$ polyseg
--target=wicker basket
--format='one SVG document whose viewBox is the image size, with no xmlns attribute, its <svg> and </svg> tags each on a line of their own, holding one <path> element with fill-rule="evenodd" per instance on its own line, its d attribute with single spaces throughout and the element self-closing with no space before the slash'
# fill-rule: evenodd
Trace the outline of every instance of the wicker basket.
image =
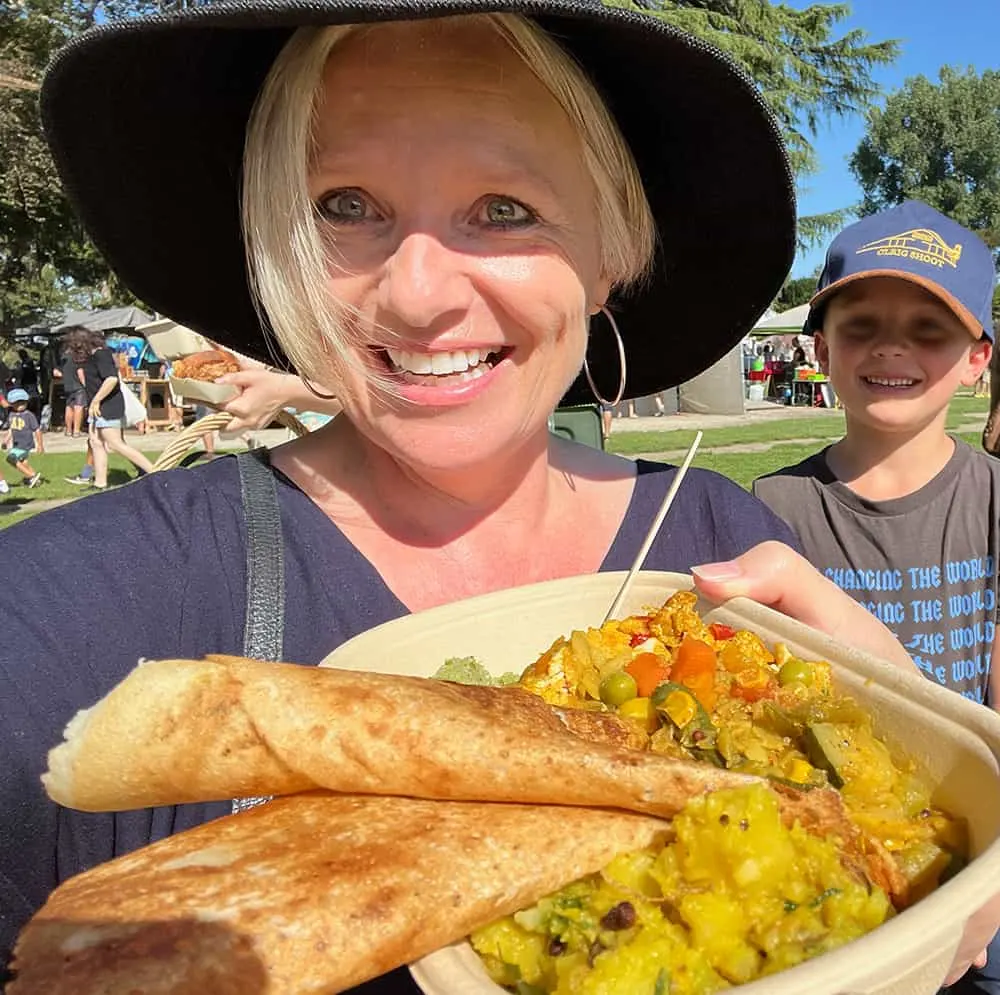
<svg viewBox="0 0 1000 995">
<path fill-rule="evenodd" d="M 175 468 L 181 464 L 185 457 L 205 434 L 216 431 L 225 431 L 227 427 L 234 419 L 232 415 L 219 411 L 210 414 L 194 422 L 177 435 L 164 449 L 153 465 L 153 472 Z M 308 434 L 308 430 L 292 413 L 282 410 L 275 415 L 274 420 L 297 435 L 302 436 Z"/>
</svg>

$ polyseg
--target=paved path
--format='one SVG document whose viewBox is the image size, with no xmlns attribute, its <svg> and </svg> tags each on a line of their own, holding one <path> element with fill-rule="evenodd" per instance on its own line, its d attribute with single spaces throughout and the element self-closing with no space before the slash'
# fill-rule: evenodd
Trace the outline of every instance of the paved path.
<svg viewBox="0 0 1000 995">
<path fill-rule="evenodd" d="M 156 453 L 161 451 L 177 437 L 177 433 L 160 431 L 141 434 L 132 429 L 125 432 L 127 441 L 141 451 L 148 453 Z M 73 438 L 65 436 L 60 430 L 45 433 L 44 443 L 47 452 L 56 453 L 77 452 L 86 453 L 86 437 Z M 257 431 L 250 435 L 255 445 L 275 446 L 289 439 L 291 434 L 286 430 L 280 428 Z M 241 448 L 243 444 L 237 436 L 229 439 L 223 437 L 217 442 L 221 450 Z"/>
<path fill-rule="evenodd" d="M 735 426 L 778 420 L 823 416 L 837 417 L 840 413 L 834 410 L 782 405 L 766 402 L 748 402 L 746 413 L 733 415 L 717 415 L 690 413 L 682 413 L 660 417 L 641 417 L 613 419 L 612 432 L 631 432 L 664 431 Z M 130 443 L 146 453 L 159 452 L 176 438 L 176 433 L 163 431 L 141 434 L 133 430 L 126 430 L 126 437 Z M 66 436 L 59 430 L 45 434 L 46 450 L 53 453 L 76 452 L 84 453 L 86 449 L 86 439 L 82 437 L 74 439 Z M 270 447 L 288 440 L 291 435 L 284 429 L 268 429 L 252 433 L 253 443 Z M 220 449 L 241 447 L 239 439 L 222 437 L 219 442 Z"/>
<path fill-rule="evenodd" d="M 7 501 L 0 503 L 0 518 L 29 510 L 33 513 L 51 510 L 76 500 L 80 495 L 58 499 L 42 500 Z M 84 494 L 90 491 L 83 491 Z"/>
<path fill-rule="evenodd" d="M 842 410 L 783 405 L 769 402 L 748 402 L 743 414 L 727 415 L 705 414 L 685 412 L 660 417 L 640 416 L 633 418 L 614 418 L 612 424 L 612 433 L 627 432 L 690 430 L 729 427 L 806 418 L 825 417 L 836 419 L 843 416 Z"/>
</svg>

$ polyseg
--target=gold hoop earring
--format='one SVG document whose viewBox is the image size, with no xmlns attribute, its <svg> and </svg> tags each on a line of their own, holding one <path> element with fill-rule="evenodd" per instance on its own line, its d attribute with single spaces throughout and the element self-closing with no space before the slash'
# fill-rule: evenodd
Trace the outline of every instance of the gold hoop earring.
<svg viewBox="0 0 1000 995">
<path fill-rule="evenodd" d="M 588 384 L 597 402 L 604 407 L 612 408 L 620 403 L 625 393 L 627 373 L 627 366 L 626 355 L 623 341 L 615 319 L 607 307 L 603 306 L 599 309 L 608 321 L 613 332 L 619 355 L 620 363 L 620 380 L 618 390 L 614 400 L 608 400 L 601 395 L 592 377 L 586 355 L 584 361 L 584 370 Z"/>
<path fill-rule="evenodd" d="M 300 375 L 299 378 L 308 391 L 317 398 L 323 400 L 336 400 L 336 394 L 325 394 L 320 392 L 314 388 L 308 379 Z"/>
</svg>

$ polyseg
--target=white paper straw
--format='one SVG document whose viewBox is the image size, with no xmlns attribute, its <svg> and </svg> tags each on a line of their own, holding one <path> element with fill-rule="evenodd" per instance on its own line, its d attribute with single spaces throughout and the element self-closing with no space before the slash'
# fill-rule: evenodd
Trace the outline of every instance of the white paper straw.
<svg viewBox="0 0 1000 995">
<path fill-rule="evenodd" d="M 630 589 L 635 577 L 641 569 L 651 547 L 657 536 L 684 477 L 693 460 L 703 436 L 702 432 L 698 431 L 690 448 L 676 475 L 628 573 L 604 620 L 606 622 L 614 618 Z"/>
</svg>

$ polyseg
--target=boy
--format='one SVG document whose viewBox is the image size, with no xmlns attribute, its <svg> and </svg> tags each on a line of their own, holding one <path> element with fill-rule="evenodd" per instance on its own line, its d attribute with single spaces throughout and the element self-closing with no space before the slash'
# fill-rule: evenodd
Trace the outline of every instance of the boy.
<svg viewBox="0 0 1000 995">
<path fill-rule="evenodd" d="M 8 391 L 7 400 L 11 409 L 4 444 L 8 450 L 6 461 L 24 474 L 28 487 L 35 487 L 42 482 L 41 474 L 36 472 L 28 462 L 28 454 L 34 450 L 40 454 L 44 452 L 43 439 L 38 420 L 33 413 L 27 410 L 29 399 L 27 392 L 19 387 Z"/>
<path fill-rule="evenodd" d="M 862 220 L 841 232 L 830 246 L 804 331 L 814 335 L 816 357 L 841 401 L 846 415 L 846 437 L 805 461 L 754 481 L 753 491 L 798 532 L 806 557 L 893 630 L 926 677 L 975 701 L 1000 707 L 1000 671 L 990 667 L 995 644 L 1000 544 L 1000 462 L 948 435 L 945 426 L 951 397 L 960 385 L 973 386 L 989 364 L 993 341 L 991 306 L 995 275 L 992 253 L 975 234 L 922 203 L 912 201 Z M 949 992 L 999 992 L 1000 985 L 972 971 Z M 995 943 L 989 976 L 999 967 Z"/>
</svg>

